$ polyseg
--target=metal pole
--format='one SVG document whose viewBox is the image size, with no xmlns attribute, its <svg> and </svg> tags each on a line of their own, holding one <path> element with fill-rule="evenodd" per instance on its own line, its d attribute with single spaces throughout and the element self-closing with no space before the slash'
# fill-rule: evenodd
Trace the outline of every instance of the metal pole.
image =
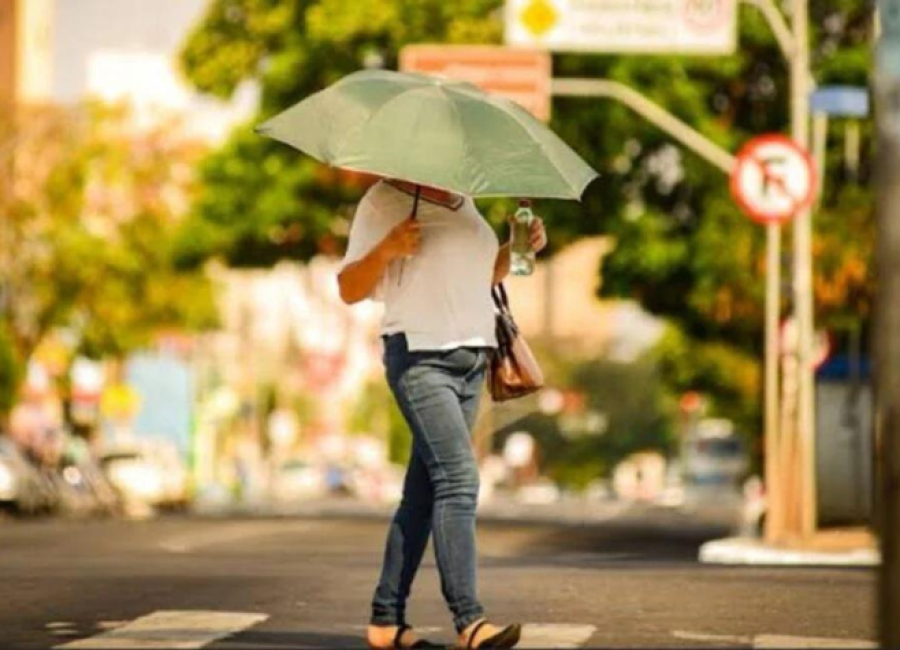
<svg viewBox="0 0 900 650">
<path fill-rule="evenodd" d="M 769 512 L 766 521 L 765 537 L 770 543 L 780 538 L 782 526 L 783 484 L 779 476 L 779 397 L 778 366 L 780 295 L 781 275 L 780 271 L 781 243 L 781 226 L 777 224 L 768 224 L 767 228 L 766 289 L 765 316 L 765 385 L 764 400 L 765 418 L 764 422 L 765 450 L 765 472 L 766 500 Z"/>
<path fill-rule="evenodd" d="M 879 584 L 879 628 L 881 647 L 900 648 L 900 4 L 895 0 L 879 0 L 882 34 L 878 48 L 875 81 L 877 136 L 876 185 L 877 243 L 877 281 L 875 339 L 876 440 L 880 487 L 877 502 L 882 561 Z"/>
<path fill-rule="evenodd" d="M 793 35 L 785 20 L 783 15 L 773 0 L 742 0 L 747 4 L 755 6 L 763 15 L 767 21 L 786 60 L 790 60 L 792 56 L 796 46 Z"/>
<path fill-rule="evenodd" d="M 815 162 L 817 173 L 820 180 L 819 187 L 820 191 L 822 185 L 821 180 L 824 176 L 826 165 L 828 127 L 829 125 L 829 116 L 824 113 L 814 113 L 813 118 L 812 155 Z M 822 192 L 817 190 L 816 197 L 813 206 L 818 207 L 822 197 Z"/>
<path fill-rule="evenodd" d="M 797 422 L 796 430 L 799 445 L 800 505 L 800 519 L 797 534 L 802 538 L 809 538 L 814 534 L 817 523 L 815 483 L 814 396 L 814 370 L 812 362 L 813 327 L 812 267 L 811 243 L 812 237 L 811 212 L 805 209 L 795 217 L 794 228 L 794 304 L 798 333 L 797 358 L 798 363 Z M 790 62 L 792 137 L 804 149 L 809 149 L 809 93 L 811 88 L 809 62 L 808 0 L 792 0 L 792 19 L 794 46 Z"/>
<path fill-rule="evenodd" d="M 624 104 L 655 125 L 728 175 L 733 171 L 736 157 L 645 96 L 622 83 L 605 79 L 560 78 L 552 80 L 552 93 L 557 96 L 608 97 Z"/>
</svg>

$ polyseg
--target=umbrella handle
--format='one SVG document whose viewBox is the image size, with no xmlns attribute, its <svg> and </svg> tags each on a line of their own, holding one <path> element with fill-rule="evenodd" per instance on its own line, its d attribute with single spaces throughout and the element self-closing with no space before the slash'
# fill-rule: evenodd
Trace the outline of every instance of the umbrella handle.
<svg viewBox="0 0 900 650">
<path fill-rule="evenodd" d="M 411 215 L 413 219 L 417 218 L 417 214 L 418 208 L 421 192 L 421 185 L 416 185 L 416 191 L 414 197 L 413 209 Z"/>
<path fill-rule="evenodd" d="M 416 220 L 421 191 L 421 185 L 416 184 L 416 189 L 411 217 Z M 402 283 L 403 269 L 404 269 L 405 259 L 401 261 L 401 265 L 398 278 L 398 286 Z"/>
</svg>

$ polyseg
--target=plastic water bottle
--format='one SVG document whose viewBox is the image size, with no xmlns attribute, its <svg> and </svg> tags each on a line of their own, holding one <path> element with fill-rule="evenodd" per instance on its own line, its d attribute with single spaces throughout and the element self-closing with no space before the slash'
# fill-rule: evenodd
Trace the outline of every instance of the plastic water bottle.
<svg viewBox="0 0 900 650">
<path fill-rule="evenodd" d="M 535 253 L 530 244 L 530 225 L 534 217 L 531 207 L 531 201 L 524 199 L 519 201 L 519 206 L 513 217 L 512 224 L 511 261 L 510 271 L 515 276 L 526 276 L 532 274 L 535 264 Z"/>
</svg>

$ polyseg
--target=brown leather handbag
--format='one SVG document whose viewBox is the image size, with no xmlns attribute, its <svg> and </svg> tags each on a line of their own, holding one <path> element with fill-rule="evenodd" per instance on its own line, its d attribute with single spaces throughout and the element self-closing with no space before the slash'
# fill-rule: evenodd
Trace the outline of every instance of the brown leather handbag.
<svg viewBox="0 0 900 650">
<path fill-rule="evenodd" d="M 492 289 L 492 295 L 496 310 L 496 334 L 498 346 L 491 358 L 488 374 L 488 384 L 493 401 L 500 402 L 520 397 L 539 391 L 544 385 L 543 374 L 529 346 L 520 333 L 511 313 L 505 288 L 501 283 Z"/>
</svg>

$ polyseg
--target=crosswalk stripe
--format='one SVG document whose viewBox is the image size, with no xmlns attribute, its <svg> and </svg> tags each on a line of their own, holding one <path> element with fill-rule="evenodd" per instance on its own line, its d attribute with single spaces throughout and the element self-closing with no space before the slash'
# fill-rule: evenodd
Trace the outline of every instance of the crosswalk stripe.
<svg viewBox="0 0 900 650">
<path fill-rule="evenodd" d="M 707 643 L 715 643 L 722 646 L 750 647 L 756 649 L 780 649 L 784 648 L 801 649 L 850 649 L 857 648 L 861 649 L 878 648 L 877 644 L 873 641 L 854 639 L 803 637 L 797 636 L 765 634 L 752 636 L 711 634 L 682 631 L 672 631 L 673 636 L 683 640 Z"/>
<path fill-rule="evenodd" d="M 827 649 L 849 649 L 878 648 L 878 644 L 872 641 L 855 639 L 823 638 L 805 637 L 778 635 L 758 635 L 754 637 L 753 648 L 767 649 L 789 648 L 802 649 L 806 648 Z"/>
<path fill-rule="evenodd" d="M 522 636 L 517 648 L 526 649 L 536 649 L 557 648 L 564 649 L 580 647 L 589 640 L 597 628 L 592 625 L 568 624 L 524 624 L 522 628 Z M 447 631 L 447 628 L 438 627 L 416 626 L 415 631 L 419 637 L 425 637 L 431 640 Z M 367 626 L 361 625 L 350 625 L 340 629 L 359 630 L 363 636 Z"/>
<path fill-rule="evenodd" d="M 74 650 L 135 649 L 147 650 L 168 648 L 180 650 L 199 649 L 210 643 L 239 632 L 265 620 L 269 617 L 263 614 L 208 611 L 157 611 L 152 614 L 138 618 L 122 626 L 95 636 L 55 646 L 56 649 Z"/>
<path fill-rule="evenodd" d="M 590 625 L 568 624 L 526 624 L 523 627 L 521 640 L 516 647 L 525 649 L 550 648 L 578 648 L 588 641 L 596 630 L 596 626 Z"/>
<path fill-rule="evenodd" d="M 750 647 L 753 643 L 753 637 L 742 635 L 728 635 L 701 633 L 677 630 L 672 632 L 673 636 L 682 640 L 706 643 L 714 643 L 720 646 L 730 646 L 728 645 Z"/>
</svg>

